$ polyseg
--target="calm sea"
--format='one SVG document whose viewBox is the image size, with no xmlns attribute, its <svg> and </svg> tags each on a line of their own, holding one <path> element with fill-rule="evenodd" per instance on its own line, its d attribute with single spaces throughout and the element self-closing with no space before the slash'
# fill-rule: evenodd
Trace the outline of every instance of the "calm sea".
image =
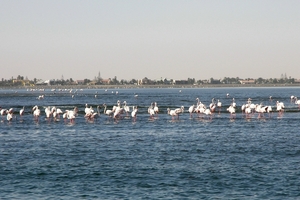
<svg viewBox="0 0 300 200">
<path fill-rule="evenodd" d="M 0 129 L 0 199 L 7 199 L 208 199 L 300 199 L 300 111 L 295 103 L 291 102 L 290 97 L 300 95 L 300 88 L 233 88 L 165 89 L 98 89 L 41 91 L 13 90 L 0 90 L 0 106 L 5 109 L 14 108 L 14 119 L 8 123 L 5 116 L 1 116 Z M 128 106 L 138 106 L 138 113 L 135 121 L 124 113 L 122 119 L 114 120 L 103 114 L 103 107 L 101 107 L 101 116 L 97 120 L 87 121 L 84 117 L 85 103 L 94 108 L 105 103 L 110 110 L 118 100 L 127 102 Z M 212 119 L 204 116 L 190 118 L 188 107 L 196 103 L 196 98 L 208 106 L 213 98 L 222 102 L 221 110 L 213 114 Z M 63 111 L 78 106 L 79 112 L 73 124 L 60 118 L 60 121 L 46 120 L 44 108 L 48 106 L 55 106 Z M 270 116 L 266 114 L 258 119 L 257 113 L 246 119 L 239 107 L 247 101 L 249 97 L 256 104 L 271 105 L 274 111 Z M 172 119 L 167 113 L 167 108 L 173 109 L 185 106 L 185 112 L 177 119 Z M 160 112 L 153 120 L 146 111 L 152 102 L 157 102 Z M 42 111 L 39 121 L 34 121 L 31 110 L 37 104 Z M 233 97 L 237 105 L 236 115 L 232 117 L 226 110 L 232 102 Z M 276 101 L 285 102 L 285 111 L 280 116 L 276 110 Z M 25 115 L 21 118 L 17 112 L 25 105 Z M 44 99 L 38 100 L 39 95 L 44 95 Z"/>
</svg>

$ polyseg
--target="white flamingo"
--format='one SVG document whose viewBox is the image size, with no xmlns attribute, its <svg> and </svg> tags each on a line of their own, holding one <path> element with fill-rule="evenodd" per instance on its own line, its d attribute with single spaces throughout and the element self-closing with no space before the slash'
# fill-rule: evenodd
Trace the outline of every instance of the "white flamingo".
<svg viewBox="0 0 300 200">
<path fill-rule="evenodd" d="M 46 119 L 49 120 L 50 120 L 50 119 L 52 115 L 52 109 L 51 111 L 50 106 L 49 106 L 45 108 Z"/>
<path fill-rule="evenodd" d="M 205 115 L 209 117 L 211 120 L 212 118 L 212 114 L 211 110 L 207 108 L 207 110 L 206 108 L 204 112 L 205 114 Z"/>
<path fill-rule="evenodd" d="M 300 109 L 300 100 L 297 99 L 297 97 L 295 97 L 295 104 L 297 104 L 299 109 Z"/>
<path fill-rule="evenodd" d="M 23 116 L 25 111 L 25 107 L 23 106 L 22 110 L 21 108 L 19 112 L 21 118 Z"/>
<path fill-rule="evenodd" d="M 120 119 L 121 117 L 122 112 L 123 114 L 124 109 L 118 106 L 117 106 L 113 114 L 113 118 L 116 119 Z"/>
<path fill-rule="evenodd" d="M 40 95 L 36 98 L 39 100 L 43 100 L 44 99 L 44 95 Z"/>
<path fill-rule="evenodd" d="M 7 115 L 8 111 L 7 109 L 3 109 L 0 107 L 1 110 L 0 111 L 1 117 L 2 115 L 2 119 L 3 121 L 4 115 Z"/>
<path fill-rule="evenodd" d="M 252 110 L 248 104 L 246 104 L 245 113 L 247 118 L 249 118 L 252 113 Z"/>
<path fill-rule="evenodd" d="M 220 115 L 222 104 L 222 103 L 218 98 L 217 103 L 217 105 L 219 112 Z"/>
<path fill-rule="evenodd" d="M 193 118 L 193 114 L 195 111 L 195 105 L 193 105 L 189 107 L 188 111 L 190 114 L 190 118 Z"/>
<path fill-rule="evenodd" d="M 75 106 L 73 110 L 66 110 L 67 115 L 67 119 L 69 119 L 71 123 L 75 123 L 74 122 L 77 115 L 78 110 L 77 106 L 76 108 Z"/>
<path fill-rule="evenodd" d="M 148 109 L 148 112 L 150 116 L 150 118 L 153 118 L 155 114 L 154 107 L 153 109 L 153 104 L 152 102 Z"/>
<path fill-rule="evenodd" d="M 7 112 L 7 121 L 12 121 L 13 115 L 13 109 L 12 108 L 8 110 L 10 111 Z"/>
<path fill-rule="evenodd" d="M 232 105 L 235 109 L 236 106 L 236 103 L 234 97 L 232 100 Z"/>
<path fill-rule="evenodd" d="M 135 122 L 136 118 L 138 110 L 137 106 L 133 106 L 131 114 L 131 116 Z"/>
<path fill-rule="evenodd" d="M 61 109 L 55 107 L 54 111 L 53 109 L 53 115 L 52 113 L 54 120 L 54 121 L 58 121 L 60 117 L 60 113 L 61 115 L 63 113 Z"/>
<path fill-rule="evenodd" d="M 34 106 L 32 110 L 33 112 L 34 119 L 37 121 L 39 120 L 40 114 L 41 112 L 37 105 L 35 106 Z"/>
<path fill-rule="evenodd" d="M 97 112 L 94 112 L 90 113 L 89 117 L 88 115 L 88 120 L 89 120 L 93 121 L 98 119 L 100 116 L 100 107 L 98 104 L 97 108 Z"/>
<path fill-rule="evenodd" d="M 85 104 L 85 112 L 86 114 L 89 110 L 88 104 Z"/>
<path fill-rule="evenodd" d="M 107 106 L 104 102 L 103 107 L 104 105 L 104 114 L 109 116 L 112 117 L 115 109 L 111 110 L 107 110 Z"/>
<path fill-rule="evenodd" d="M 85 116 L 83 117 L 88 118 L 90 118 L 94 113 L 94 111 L 91 105 L 88 109 L 88 107 L 85 108 Z"/>
<path fill-rule="evenodd" d="M 158 115 L 159 109 L 157 105 L 157 102 L 154 103 L 154 108 L 153 108 L 156 115 Z"/>
<path fill-rule="evenodd" d="M 231 104 L 228 109 L 227 107 L 227 110 L 230 114 L 231 118 L 235 118 L 235 109 Z"/>
<path fill-rule="evenodd" d="M 213 112 L 215 111 L 216 107 L 216 106 L 214 98 L 213 97 L 212 101 L 209 106 L 210 107 L 210 111 Z"/>
<path fill-rule="evenodd" d="M 257 103 L 255 110 L 258 114 L 258 118 L 264 117 L 264 113 L 269 113 L 269 118 L 270 116 L 270 112 L 272 112 L 272 107 L 270 106 L 263 106 L 260 104 L 259 106 Z"/>
<path fill-rule="evenodd" d="M 181 107 L 174 110 L 170 110 L 169 108 L 167 109 L 168 113 L 168 114 L 172 116 L 172 118 L 173 120 L 176 115 L 178 120 L 179 118 L 179 114 L 183 113 L 184 111 L 184 106 L 181 106 Z"/>
<path fill-rule="evenodd" d="M 290 97 L 292 103 L 294 101 L 296 97 L 293 95 Z"/>
<path fill-rule="evenodd" d="M 280 113 L 278 114 L 282 114 L 283 111 L 284 113 L 284 103 L 282 102 L 277 101 L 276 104 L 277 109 L 276 107 L 276 110 Z"/>
<path fill-rule="evenodd" d="M 127 114 L 131 111 L 130 110 L 129 106 L 127 106 L 127 102 L 125 100 L 123 103 L 123 108 L 126 114 L 127 117 L 129 115 Z"/>
<path fill-rule="evenodd" d="M 198 113 L 198 117 L 202 114 L 203 114 L 206 108 L 206 107 L 203 103 L 199 101 L 197 104 L 199 105 L 195 108 L 195 112 Z"/>
</svg>

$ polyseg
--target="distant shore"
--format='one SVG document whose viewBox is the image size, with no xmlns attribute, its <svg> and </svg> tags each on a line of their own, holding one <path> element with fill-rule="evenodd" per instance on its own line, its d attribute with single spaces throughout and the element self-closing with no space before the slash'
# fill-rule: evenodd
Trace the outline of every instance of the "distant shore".
<svg viewBox="0 0 300 200">
<path fill-rule="evenodd" d="M 127 89 L 158 88 L 223 88 L 230 87 L 235 88 L 262 87 L 300 87 L 300 84 L 210 84 L 194 85 L 190 85 L 184 84 L 186 85 L 49 85 L 27 86 L 14 86 L 0 87 L 0 89 Z"/>
</svg>

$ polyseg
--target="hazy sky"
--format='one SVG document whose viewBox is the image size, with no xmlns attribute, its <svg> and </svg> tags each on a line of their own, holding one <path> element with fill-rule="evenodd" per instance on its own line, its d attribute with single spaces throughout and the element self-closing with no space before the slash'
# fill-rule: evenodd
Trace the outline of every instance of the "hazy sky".
<svg viewBox="0 0 300 200">
<path fill-rule="evenodd" d="M 20 75 L 31 79 L 35 78 L 48 79 L 60 79 L 63 75 L 65 79 L 93 79 L 100 72 L 102 78 L 113 78 L 131 80 L 132 78 L 139 79 L 146 77 L 153 79 L 167 78 L 172 79 L 185 79 L 190 78 L 203 79 L 231 77 L 250 78 L 280 78 L 281 74 L 300 79 L 300 0 L 282 0 L 109 0 L 61 0 L 57 1 L 49 0 L 0 0 L 0 60 L 1 72 L 0 78 L 8 79 Z"/>
</svg>

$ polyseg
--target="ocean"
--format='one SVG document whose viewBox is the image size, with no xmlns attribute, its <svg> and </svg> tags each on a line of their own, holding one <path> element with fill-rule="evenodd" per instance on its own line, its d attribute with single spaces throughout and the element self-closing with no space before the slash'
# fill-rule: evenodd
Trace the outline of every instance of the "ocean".
<svg viewBox="0 0 300 200">
<path fill-rule="evenodd" d="M 12 121 L 7 121 L 5 116 L 1 116 L 0 129 L 0 199 L 7 199 L 296 199 L 300 198 L 300 111 L 297 104 L 289 97 L 300 95 L 300 87 L 294 87 L 246 88 L 153 88 L 117 89 L 48 89 L 44 90 L 4 89 L 0 90 L 0 106 L 4 109 L 14 108 Z M 133 119 L 130 114 L 123 113 L 119 119 L 114 119 L 104 114 L 103 103 L 110 110 L 119 100 L 122 104 L 125 100 L 132 111 L 132 106 L 138 106 L 137 118 Z M 197 104 L 196 98 L 207 106 L 211 103 L 213 98 L 222 102 L 222 107 L 209 116 L 195 113 L 191 117 L 188 111 L 189 106 Z M 47 106 L 59 108 L 63 111 L 78 108 L 78 114 L 73 122 L 60 116 L 59 120 L 47 119 L 44 111 Z M 245 116 L 240 107 L 250 99 L 254 104 L 271 105 L 273 112 L 260 115 L 256 113 Z M 86 104 L 97 112 L 96 107 L 100 105 L 100 117 L 90 121 L 84 117 Z M 157 102 L 159 113 L 151 118 L 147 110 L 152 102 Z M 168 114 L 167 109 L 174 109 L 184 106 L 184 112 L 173 118 Z M 38 120 L 33 118 L 32 109 L 36 104 L 42 112 Z M 236 113 L 232 115 L 226 110 L 233 103 L 233 97 L 236 104 Z M 284 103 L 285 107 L 282 113 L 276 111 L 276 101 Z M 25 107 L 25 114 L 19 117 L 19 110 Z M 45 98 L 37 98 L 43 94 Z"/>
</svg>

